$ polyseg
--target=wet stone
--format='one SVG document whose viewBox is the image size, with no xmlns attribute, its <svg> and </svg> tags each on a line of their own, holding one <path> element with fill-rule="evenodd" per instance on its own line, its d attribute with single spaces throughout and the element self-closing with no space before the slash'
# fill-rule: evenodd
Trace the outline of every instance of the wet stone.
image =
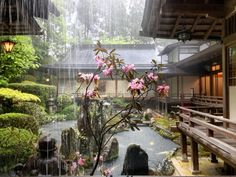
<svg viewBox="0 0 236 177">
<path fill-rule="evenodd" d="M 139 145 L 133 144 L 132 143 L 127 149 L 123 166 L 123 170 L 121 175 L 147 175 L 149 174 L 148 159 L 148 155 Z"/>
</svg>

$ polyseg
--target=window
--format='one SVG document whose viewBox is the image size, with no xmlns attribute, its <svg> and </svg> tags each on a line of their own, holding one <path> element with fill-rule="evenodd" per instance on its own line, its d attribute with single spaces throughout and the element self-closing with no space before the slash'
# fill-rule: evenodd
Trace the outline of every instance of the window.
<svg viewBox="0 0 236 177">
<path fill-rule="evenodd" d="M 232 86 L 236 86 L 236 46 L 235 46 L 228 48 L 228 49 L 227 53 L 228 51 L 229 67 L 229 85 Z"/>
</svg>

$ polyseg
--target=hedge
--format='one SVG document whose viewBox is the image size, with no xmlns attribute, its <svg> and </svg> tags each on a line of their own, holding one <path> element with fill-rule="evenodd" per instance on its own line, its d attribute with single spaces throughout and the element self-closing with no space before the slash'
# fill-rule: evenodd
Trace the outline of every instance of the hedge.
<svg viewBox="0 0 236 177">
<path fill-rule="evenodd" d="M 6 128 L 0 128 L 0 160 L 0 172 L 5 172 L 12 168 L 15 164 L 20 163 L 24 163 L 29 157 L 31 155 L 35 152 L 35 148 L 34 144 L 35 144 L 37 140 L 37 136 L 30 132 L 24 129 L 21 129 L 10 127 Z"/>
<path fill-rule="evenodd" d="M 44 124 L 52 121 L 51 118 L 45 110 L 46 109 L 42 106 L 37 104 L 38 103 L 26 102 L 19 102 L 15 104 L 13 104 L 12 108 L 12 112 L 24 113 L 25 114 L 31 115 L 37 120 L 40 125 L 42 125 Z"/>
<path fill-rule="evenodd" d="M 0 100 L 5 101 L 11 101 L 12 103 L 21 102 L 40 102 L 40 99 L 36 96 L 32 94 L 26 93 L 22 93 L 21 91 L 15 90 L 8 88 L 0 88 Z"/>
<path fill-rule="evenodd" d="M 28 81 L 24 81 L 21 83 L 11 83 L 7 86 L 13 89 L 15 89 L 19 90 L 23 92 L 30 93 L 38 96 L 41 100 L 41 104 L 44 106 L 48 105 L 47 104 L 48 98 L 49 100 L 50 96 L 55 97 L 56 93 L 56 86 L 41 84 L 36 83 L 34 82 Z"/>
<path fill-rule="evenodd" d="M 30 131 L 34 133 L 34 134 L 38 134 L 39 128 L 39 126 L 37 120 L 32 116 L 27 114 L 17 113 L 8 113 L 4 114 L 1 114 L 0 117 L 0 128 L 13 127 L 25 129 Z"/>
</svg>

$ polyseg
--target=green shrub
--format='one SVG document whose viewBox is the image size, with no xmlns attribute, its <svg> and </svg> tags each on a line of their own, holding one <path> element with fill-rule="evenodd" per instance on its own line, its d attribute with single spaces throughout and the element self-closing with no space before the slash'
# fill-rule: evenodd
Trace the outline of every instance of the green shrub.
<svg viewBox="0 0 236 177">
<path fill-rule="evenodd" d="M 24 129 L 21 129 L 10 127 L 6 128 L 0 128 L 0 160 L 0 172 L 5 172 L 11 168 L 17 163 L 23 163 L 27 160 L 29 156 L 33 154 L 35 151 L 34 145 L 37 139 L 37 136 L 30 132 Z"/>
<path fill-rule="evenodd" d="M 38 134 L 39 127 L 38 123 L 34 117 L 30 115 L 19 113 L 7 113 L 5 114 L 1 114 L 0 117 L 0 128 L 13 127 L 25 129 L 30 131 L 34 133 L 34 134 Z"/>
<path fill-rule="evenodd" d="M 55 97 L 56 93 L 56 87 L 51 85 L 39 84 L 34 82 L 28 81 L 24 81 L 21 83 L 10 83 L 9 86 L 11 88 L 19 90 L 23 92 L 30 93 L 38 96 L 41 100 L 42 105 L 45 106 L 47 105 L 47 102 L 50 97 L 50 96 Z"/>
<path fill-rule="evenodd" d="M 20 92 L 22 91 L 15 90 L 8 88 L 0 88 L 0 100 L 3 101 L 11 101 L 12 103 L 21 102 L 40 102 L 40 99 L 36 96 L 31 94 L 25 93 Z"/>
<path fill-rule="evenodd" d="M 37 120 L 40 125 L 50 122 L 51 122 L 51 118 L 45 110 L 45 108 L 35 103 L 27 102 L 20 102 L 13 105 L 13 112 L 15 112 L 27 114 L 31 115 Z"/>
<path fill-rule="evenodd" d="M 59 113 L 61 111 L 66 107 L 72 104 L 73 102 L 70 96 L 71 95 L 63 94 L 61 95 L 59 95 L 57 99 L 57 104 Z"/>
<path fill-rule="evenodd" d="M 114 98 L 113 100 L 112 98 L 112 103 L 116 106 L 121 107 L 125 107 L 127 105 L 127 101 L 126 103 L 125 99 L 121 98 Z"/>
<path fill-rule="evenodd" d="M 68 120 L 75 120 L 77 117 L 78 112 L 79 114 L 80 107 L 73 104 L 71 105 L 70 105 L 64 108 L 60 113 L 61 114 L 65 115 L 65 119 Z"/>
</svg>

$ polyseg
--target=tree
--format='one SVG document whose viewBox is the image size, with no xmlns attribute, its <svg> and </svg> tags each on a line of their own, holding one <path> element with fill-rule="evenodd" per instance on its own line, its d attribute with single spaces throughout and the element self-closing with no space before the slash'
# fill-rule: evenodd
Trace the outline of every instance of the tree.
<svg viewBox="0 0 236 177">
<path fill-rule="evenodd" d="M 153 68 L 151 68 L 151 72 L 145 72 L 144 74 L 136 73 L 134 64 L 125 64 L 122 59 L 119 59 L 115 53 L 115 49 L 109 51 L 103 47 L 98 41 L 97 47 L 93 50 L 97 53 L 95 58 L 97 66 L 97 70 L 93 73 L 87 74 L 83 73 L 79 73 L 77 80 L 80 84 L 78 90 L 82 87 L 83 84 L 86 84 L 81 107 L 81 113 L 78 122 L 78 127 L 81 134 L 85 137 L 92 137 L 94 141 L 96 146 L 97 154 L 95 160 L 94 166 L 90 175 L 93 175 L 98 165 L 101 158 L 102 152 L 107 144 L 114 134 L 115 133 L 110 133 L 112 129 L 117 128 L 120 124 L 124 123 L 129 125 L 132 130 L 139 129 L 136 124 L 131 118 L 132 118 L 131 114 L 135 112 L 141 113 L 143 100 L 146 98 L 150 91 L 157 91 L 160 97 L 165 97 L 168 95 L 169 85 L 161 84 L 157 87 L 158 81 L 158 67 L 157 63 L 153 60 Z M 96 115 L 94 118 L 90 111 L 91 101 L 94 99 L 100 99 L 97 83 L 100 78 L 99 74 L 102 74 L 106 77 L 114 78 L 112 77 L 119 77 L 129 82 L 128 90 L 131 95 L 131 101 L 122 109 L 109 117 L 105 120 L 94 123 L 94 120 L 103 119 L 101 115 L 100 116 Z M 119 115 L 121 115 L 120 120 L 113 124 L 109 124 Z"/>
<path fill-rule="evenodd" d="M 31 38 L 30 37 L 22 36 L 15 36 L 13 37 L 2 37 L 1 36 L 0 41 L 8 40 L 7 39 L 12 41 L 16 43 L 11 53 L 4 53 L 3 50 L 0 54 L 0 80 L 11 81 L 9 80 L 14 79 L 20 76 L 30 69 L 35 69 L 39 67 L 38 58 L 35 53 L 35 51 L 33 47 Z"/>
</svg>

